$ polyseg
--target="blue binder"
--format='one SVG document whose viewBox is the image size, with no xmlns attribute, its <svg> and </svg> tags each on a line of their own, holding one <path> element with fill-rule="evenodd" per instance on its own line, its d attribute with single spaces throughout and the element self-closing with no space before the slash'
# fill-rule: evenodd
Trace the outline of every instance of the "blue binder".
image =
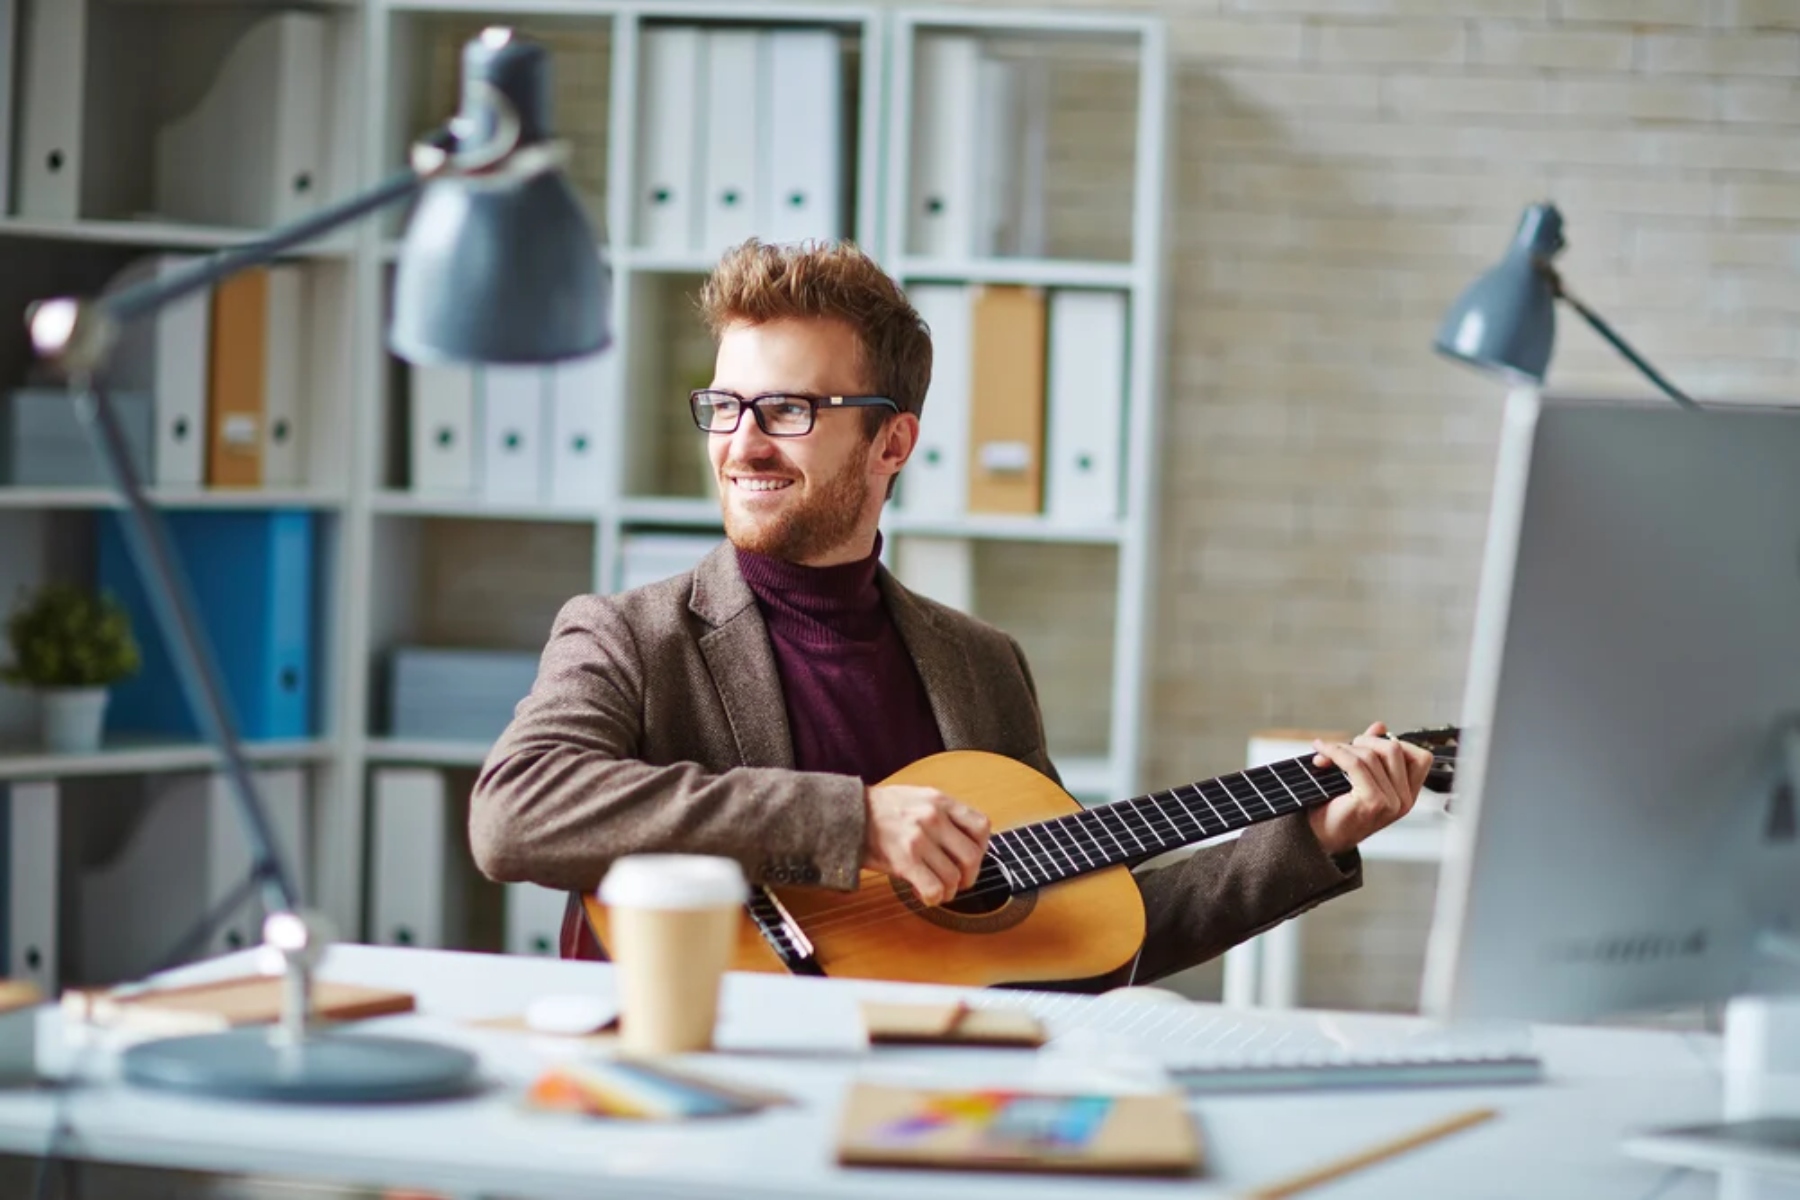
<svg viewBox="0 0 1800 1200">
<path fill-rule="evenodd" d="M 315 516 L 304 511 L 165 513 L 171 541 L 186 573 L 201 623 L 211 641 L 241 736 L 247 740 L 303 739 L 315 736 Z M 143 653 L 140 674 L 113 687 L 106 720 L 109 734 L 198 738 L 199 725 L 188 704 L 116 514 L 103 514 L 100 524 L 97 582 L 126 608 Z"/>
</svg>

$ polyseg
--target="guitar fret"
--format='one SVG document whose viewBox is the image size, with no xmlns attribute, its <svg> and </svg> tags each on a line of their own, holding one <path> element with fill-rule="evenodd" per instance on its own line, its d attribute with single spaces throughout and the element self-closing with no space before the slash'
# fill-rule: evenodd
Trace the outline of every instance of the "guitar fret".
<svg viewBox="0 0 1800 1200">
<path fill-rule="evenodd" d="M 1097 865 L 1093 856 L 1089 855 L 1082 843 L 1084 830 L 1072 823 L 1069 817 L 1065 816 L 1044 823 L 1058 842 L 1070 869 L 1069 874 L 1080 873 L 1083 868 L 1075 861 L 1074 854 L 1079 853 L 1086 859 L 1089 868 Z"/>
<path fill-rule="evenodd" d="M 1226 803 L 1222 808 L 1212 797 L 1208 796 L 1209 801 L 1226 821 L 1226 828 L 1237 828 L 1242 823 L 1250 821 L 1250 814 L 1221 780 L 1208 781 L 1209 785 L 1222 794 Z M 1240 823 L 1236 818 L 1225 818 L 1224 814 L 1234 806 L 1243 819 Z M 1205 785 L 1195 785 L 1205 795 Z"/>
<path fill-rule="evenodd" d="M 1158 833 L 1150 819 L 1140 807 L 1146 798 L 1138 798 L 1121 805 L 1121 818 L 1141 845 L 1160 851 L 1168 846 L 1170 842 Z M 1131 826 L 1132 818 L 1136 820 L 1142 832 Z"/>
<path fill-rule="evenodd" d="M 1177 808 L 1169 814 L 1178 834 L 1182 833 L 1179 818 L 1184 817 L 1194 826 L 1195 834 L 1183 835 L 1185 840 L 1199 840 L 1213 835 L 1215 831 L 1208 824 L 1209 817 L 1219 825 L 1219 833 L 1228 827 L 1199 787 L 1190 787 L 1194 797 L 1204 806 L 1204 810 L 1196 810 L 1193 804 L 1183 796 L 1180 787 L 1166 793 Z"/>
<path fill-rule="evenodd" d="M 1048 841 L 1047 837 L 1039 832 L 1039 825 L 1025 826 L 1023 831 L 1029 835 L 1030 841 L 1034 844 L 1035 856 L 1043 866 L 1039 867 L 1043 875 L 1043 882 L 1050 882 L 1056 877 L 1053 872 L 1056 862 L 1053 850 Z"/>
<path fill-rule="evenodd" d="M 1266 768 L 1268 775 L 1272 778 L 1275 784 L 1285 791 L 1294 804 L 1296 809 L 1304 808 L 1305 804 L 1276 768 L 1274 764 Z"/>
<path fill-rule="evenodd" d="M 1329 794 L 1301 760 L 1292 760 L 1277 765 L 1277 774 L 1291 790 L 1304 789 L 1304 796 L 1300 790 L 1296 790 L 1296 797 L 1309 804 L 1328 798 Z"/>
<path fill-rule="evenodd" d="M 1252 809 L 1259 802 L 1254 790 L 1241 773 L 1221 777 L 1219 782 L 1244 814 L 1247 820 L 1255 821 L 1259 814 Z"/>
<path fill-rule="evenodd" d="M 1114 860 L 1109 852 L 1105 852 L 1103 843 L 1099 846 L 1102 858 L 1118 862 L 1127 861 L 1132 856 L 1116 833 L 1106 821 L 1108 805 L 1083 812 L 1080 818 L 1084 826 L 1089 825 L 1096 827 L 1110 837 L 1119 855 Z"/>
<path fill-rule="evenodd" d="M 1251 788 L 1256 794 L 1259 800 L 1268 808 L 1271 815 L 1279 815 L 1284 811 L 1276 806 L 1275 799 L 1271 798 L 1271 791 L 1276 799 L 1281 793 L 1272 787 L 1270 792 L 1265 792 L 1262 785 L 1258 785 L 1254 770 L 1247 770 L 1241 773 L 1241 777 Z"/>
<path fill-rule="evenodd" d="M 1020 862 L 1011 831 L 1006 831 L 993 836 L 989 843 L 989 851 L 1016 886 L 1029 887 L 1029 875 Z"/>
<path fill-rule="evenodd" d="M 1180 789 L 1175 789 L 1166 794 L 1180 807 L 1180 811 L 1188 817 L 1196 826 L 1199 838 L 1210 837 L 1231 827 L 1199 785 L 1190 785 L 1190 789 L 1205 808 L 1204 815 L 1194 809 L 1190 803 L 1182 798 Z M 1209 815 L 1219 828 L 1215 830 L 1208 826 L 1206 819 Z"/>
</svg>

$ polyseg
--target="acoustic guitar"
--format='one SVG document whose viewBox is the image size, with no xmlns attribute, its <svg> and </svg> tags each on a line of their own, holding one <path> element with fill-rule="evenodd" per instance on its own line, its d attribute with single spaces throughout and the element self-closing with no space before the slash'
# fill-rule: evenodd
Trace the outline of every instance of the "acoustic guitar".
<svg viewBox="0 0 1800 1200">
<path fill-rule="evenodd" d="M 1313 807 L 1352 789 L 1341 769 L 1314 767 L 1311 754 L 1116 803 L 1085 808 L 1048 777 L 1010 758 L 980 751 L 949 751 L 918 760 L 883 782 L 935 788 L 985 813 L 993 831 L 975 884 L 939 906 L 925 906 L 902 880 L 865 869 L 854 893 L 802 887 L 753 887 L 732 968 L 740 970 L 982 986 L 1101 978 L 1128 967 L 1144 940 L 1145 908 L 1129 867 L 1164 852 Z M 1453 782 L 1459 731 L 1449 728 L 1396 735 L 1400 740 L 1431 749 L 1434 761 L 1425 786 L 1444 793 Z M 587 918 L 603 947 L 608 933 L 605 909 L 591 892 L 583 901 Z"/>
</svg>

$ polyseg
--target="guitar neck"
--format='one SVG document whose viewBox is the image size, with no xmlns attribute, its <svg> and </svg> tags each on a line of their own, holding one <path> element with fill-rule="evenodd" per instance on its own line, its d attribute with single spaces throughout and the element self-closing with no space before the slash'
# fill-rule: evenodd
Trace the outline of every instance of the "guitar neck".
<svg viewBox="0 0 1800 1200">
<path fill-rule="evenodd" d="M 1027 890 L 1112 866 L 1140 862 L 1161 853 L 1309 808 L 1350 790 L 1348 779 L 1338 767 L 1316 768 L 1308 755 L 1225 775 L 1172 790 L 1150 794 L 1003 831 L 990 839 L 990 855 L 999 862 L 1013 891 Z"/>
</svg>

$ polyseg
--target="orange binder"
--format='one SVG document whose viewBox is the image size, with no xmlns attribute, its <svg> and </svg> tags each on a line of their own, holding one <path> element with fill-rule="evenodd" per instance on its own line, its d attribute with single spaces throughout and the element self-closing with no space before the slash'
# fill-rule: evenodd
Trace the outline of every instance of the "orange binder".
<svg viewBox="0 0 1800 1200">
<path fill-rule="evenodd" d="M 269 328 L 269 271 L 258 267 L 216 285 L 213 298 L 209 378 L 209 422 L 206 479 L 208 486 L 256 488 L 263 484 L 263 458 Z"/>
<path fill-rule="evenodd" d="M 978 289 L 972 303 L 972 356 L 968 511 L 1034 515 L 1042 510 L 1046 388 L 1046 302 L 1042 289 L 1011 286 L 988 286 Z"/>
</svg>

